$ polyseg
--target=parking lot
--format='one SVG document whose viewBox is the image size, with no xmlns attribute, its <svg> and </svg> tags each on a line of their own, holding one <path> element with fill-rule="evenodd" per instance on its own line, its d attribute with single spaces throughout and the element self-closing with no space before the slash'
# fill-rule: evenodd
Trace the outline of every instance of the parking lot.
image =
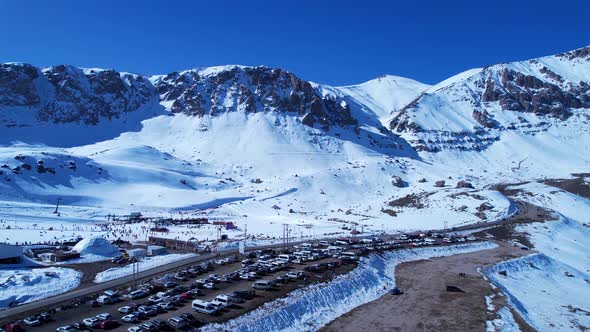
<svg viewBox="0 0 590 332">
<path fill-rule="evenodd" d="M 161 275 L 142 285 L 128 285 L 128 287 L 103 294 L 96 300 L 77 304 L 66 309 L 50 313 L 51 318 L 37 326 L 27 326 L 25 321 L 20 324 L 28 331 L 54 331 L 61 327 L 74 325 L 86 319 L 93 329 L 101 329 L 100 323 L 107 320 L 106 329 L 117 331 L 143 331 L 176 330 L 166 322 L 182 326 L 179 330 L 191 330 L 210 322 L 222 322 L 241 315 L 256 308 L 264 303 L 285 295 L 293 290 L 312 283 L 327 281 L 354 268 L 359 255 L 376 250 L 391 250 L 416 246 L 443 245 L 447 243 L 472 241 L 476 238 L 452 238 L 440 236 L 426 238 L 422 236 L 407 237 L 401 236 L 394 240 L 368 239 L 348 242 L 344 241 L 321 242 L 301 245 L 291 249 L 286 257 L 284 252 L 269 249 L 250 253 L 249 257 L 218 259 L 187 267 L 180 268 L 173 273 Z M 211 314 L 207 314 L 195 311 L 191 304 L 196 299 L 215 304 L 220 309 Z M 253 291 L 252 284 L 262 280 L 272 281 L 273 285 L 271 289 L 256 289 L 254 296 L 246 296 L 246 291 Z M 140 311 L 139 320 L 127 322 L 123 318 L 127 313 Z M 223 304 L 213 301 L 219 295 L 228 295 L 232 302 Z M 145 290 L 146 294 L 135 299 L 130 299 L 130 293 L 140 289 Z M 129 307 L 123 314 L 117 310 L 125 306 Z M 97 315 L 101 318 L 89 320 Z M 190 316 L 179 317 L 186 314 Z"/>
</svg>

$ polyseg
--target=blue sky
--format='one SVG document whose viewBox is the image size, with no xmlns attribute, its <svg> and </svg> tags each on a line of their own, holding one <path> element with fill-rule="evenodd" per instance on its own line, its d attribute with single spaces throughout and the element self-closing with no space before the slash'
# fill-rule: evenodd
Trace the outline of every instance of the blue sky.
<svg viewBox="0 0 590 332">
<path fill-rule="evenodd" d="M 336 85 L 359 83 L 384 74 L 390 74 L 409 77 L 428 83 L 434 83 L 467 69 L 495 63 L 524 59 L 556 53 L 590 44 L 590 1 L 411 1 L 307 1 L 226 1 L 220 0 L 198 1 L 110 1 L 12 1 L 0 0 L 0 62 L 26 62 L 41 66 L 67 63 L 84 67 L 100 67 L 145 74 L 159 74 L 195 67 L 229 64 L 264 65 L 285 68 L 308 80 Z"/>
</svg>

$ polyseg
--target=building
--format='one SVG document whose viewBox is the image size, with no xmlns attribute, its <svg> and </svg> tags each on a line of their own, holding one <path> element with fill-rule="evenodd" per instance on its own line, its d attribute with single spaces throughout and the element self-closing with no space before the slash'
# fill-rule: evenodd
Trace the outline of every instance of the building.
<svg viewBox="0 0 590 332">
<path fill-rule="evenodd" d="M 144 257 L 146 256 L 146 250 L 141 248 L 138 248 L 134 249 L 130 249 L 126 250 L 126 252 L 129 258 L 133 258 Z"/>
<path fill-rule="evenodd" d="M 54 251 L 56 252 L 51 252 L 39 254 L 39 259 L 40 257 L 43 262 L 51 263 L 62 262 L 74 259 L 80 258 L 80 253 L 71 251 L 67 252 L 59 251 Z"/>
<path fill-rule="evenodd" d="M 4 244 L 0 243 L 0 264 L 18 264 L 21 260 L 23 253 L 22 247 L 17 246 L 8 244 Z"/>
<path fill-rule="evenodd" d="M 150 256 L 153 256 L 166 254 L 166 248 L 162 246 L 150 245 L 149 245 L 147 250 L 147 254 Z"/>
<path fill-rule="evenodd" d="M 142 216 L 141 212 L 132 212 L 131 214 L 130 212 L 129 219 L 127 220 L 137 222 L 142 220 Z"/>
</svg>

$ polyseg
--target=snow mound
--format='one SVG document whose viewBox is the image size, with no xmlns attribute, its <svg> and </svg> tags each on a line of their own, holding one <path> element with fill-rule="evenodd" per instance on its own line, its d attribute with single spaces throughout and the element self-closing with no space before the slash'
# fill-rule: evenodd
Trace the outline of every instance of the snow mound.
<svg viewBox="0 0 590 332">
<path fill-rule="evenodd" d="M 107 257 L 113 257 L 119 254 L 119 250 L 107 240 L 101 237 L 90 237 L 82 240 L 74 246 L 72 250 L 78 252 L 82 255 L 95 255 Z"/>
<path fill-rule="evenodd" d="M 538 331 L 563 330 L 580 330 L 584 326 L 590 326 L 590 317 L 588 313 L 590 309 L 590 289 L 588 285 L 589 275 L 570 266 L 562 263 L 542 254 L 533 254 L 528 256 L 499 263 L 487 269 L 485 273 L 508 297 L 512 306 L 528 324 Z"/>
<path fill-rule="evenodd" d="M 25 269 L 20 269 L 0 270 L 0 310 L 8 308 L 9 306 L 31 302 L 64 293 L 76 288 L 80 283 L 82 273 L 72 269 L 51 267 L 53 268 Z"/>
</svg>

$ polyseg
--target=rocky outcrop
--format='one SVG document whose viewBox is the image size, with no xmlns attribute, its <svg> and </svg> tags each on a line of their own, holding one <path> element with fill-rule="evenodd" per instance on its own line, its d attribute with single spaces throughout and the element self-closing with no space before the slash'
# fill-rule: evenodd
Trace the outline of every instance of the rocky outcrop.
<svg viewBox="0 0 590 332">
<path fill-rule="evenodd" d="M 192 116 L 217 115 L 225 112 L 242 111 L 248 113 L 273 111 L 291 114 L 299 118 L 305 125 L 325 129 L 331 126 L 357 126 L 357 121 L 352 115 L 348 104 L 341 99 L 330 95 L 323 96 L 311 84 L 284 70 L 265 67 L 249 67 L 231 66 L 217 70 L 213 68 L 197 69 L 160 76 L 148 77 L 100 69 L 82 69 L 71 66 L 62 65 L 39 69 L 29 64 L 1 64 L 0 69 L 0 111 L 5 108 L 26 107 L 35 111 L 37 120 L 43 122 L 97 124 L 103 119 L 107 120 L 121 117 L 126 113 L 133 112 L 144 106 L 154 106 L 161 102 L 173 113 L 181 113 Z"/>
<path fill-rule="evenodd" d="M 36 68 L 27 64 L 0 64 L 0 105 L 5 106 L 35 106 L 39 104 L 40 98 L 38 93 L 35 87 L 34 82 L 40 75 Z"/>
<path fill-rule="evenodd" d="M 265 67 L 247 67 L 233 66 L 222 70 L 211 72 L 200 70 L 191 70 L 179 73 L 173 73 L 155 79 L 156 90 L 163 102 L 172 102 L 171 112 L 196 116 L 211 115 L 232 111 L 259 112 L 275 111 L 289 113 L 301 117 L 302 123 L 308 126 L 318 126 L 324 128 L 334 125 L 340 126 L 351 125 L 356 125 L 357 121 L 353 118 L 347 104 L 330 96 L 321 97 L 309 82 L 300 79 L 293 74 L 287 71 Z"/>
<path fill-rule="evenodd" d="M 407 186 L 407 183 L 404 181 L 403 181 L 401 177 L 397 176 L 393 176 L 391 182 L 393 186 L 401 188 Z"/>
<path fill-rule="evenodd" d="M 472 189 L 474 188 L 472 184 L 469 182 L 462 180 L 456 184 L 456 188 L 468 188 Z"/>
<path fill-rule="evenodd" d="M 436 181 L 434 185 L 436 187 L 444 187 L 445 185 L 445 181 L 443 180 L 438 180 L 440 181 Z"/>
<path fill-rule="evenodd" d="M 514 111 L 527 112 L 541 114 L 549 114 L 559 118 L 564 119 L 571 115 L 569 108 L 590 108 L 590 100 L 587 96 L 590 91 L 590 85 L 583 83 L 568 90 L 564 90 L 559 86 L 540 79 L 534 76 L 528 75 L 506 68 L 499 72 L 500 82 L 497 81 L 490 76 L 486 82 L 485 88 L 482 98 L 482 102 L 498 102 L 503 109 Z M 545 70 L 540 71 L 559 81 L 561 77 L 545 68 Z"/>
<path fill-rule="evenodd" d="M 36 115 L 38 120 L 43 122 L 97 124 L 101 118 L 111 119 L 120 117 L 125 113 L 132 112 L 149 103 L 157 101 L 154 88 L 147 78 L 136 75 L 118 73 L 113 70 L 83 70 L 75 67 L 62 65 L 47 68 L 40 70 L 28 64 L 2 64 L 0 68 L 0 108 L 28 107 L 37 111 Z"/>
</svg>

